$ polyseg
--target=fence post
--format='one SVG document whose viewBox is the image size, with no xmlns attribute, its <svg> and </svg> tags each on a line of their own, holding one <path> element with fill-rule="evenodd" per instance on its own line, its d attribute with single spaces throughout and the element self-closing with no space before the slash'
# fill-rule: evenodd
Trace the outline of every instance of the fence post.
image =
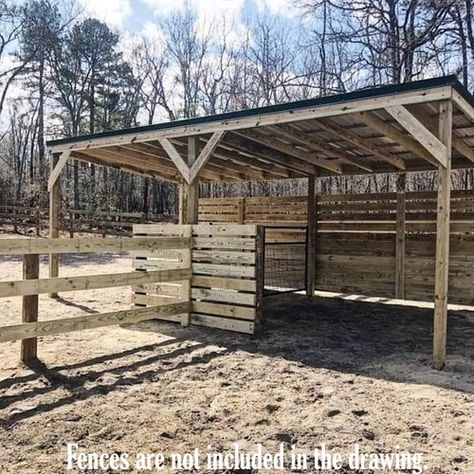
<svg viewBox="0 0 474 474">
<path fill-rule="evenodd" d="M 36 322 L 38 319 L 38 295 L 23 295 L 22 310 L 22 323 Z M 30 254 L 28 255 L 23 255 L 23 279 L 39 279 L 39 254 Z M 21 361 L 26 364 L 33 362 L 37 359 L 37 338 L 30 338 L 21 340 Z"/>
<path fill-rule="evenodd" d="M 405 193 L 397 193 L 396 237 L 395 268 L 395 298 L 401 299 L 405 299 L 405 244 L 406 222 L 406 198 Z"/>
<path fill-rule="evenodd" d="M 16 207 L 13 207 L 13 229 L 14 233 L 17 233 L 18 231 L 18 225 L 17 221 L 18 217 L 17 215 L 17 211 Z"/>
<path fill-rule="evenodd" d="M 41 233 L 41 211 L 39 207 L 37 207 L 36 212 L 36 236 L 39 237 L 40 237 Z"/>
<path fill-rule="evenodd" d="M 72 211 L 69 211 L 68 215 L 69 217 L 69 237 L 72 238 L 74 237 L 74 219 L 75 217 Z"/>
</svg>

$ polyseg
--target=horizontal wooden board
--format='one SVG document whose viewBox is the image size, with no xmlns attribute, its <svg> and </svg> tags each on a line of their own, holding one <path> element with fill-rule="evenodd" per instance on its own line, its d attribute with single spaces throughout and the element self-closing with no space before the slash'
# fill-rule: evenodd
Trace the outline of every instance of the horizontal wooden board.
<svg viewBox="0 0 474 474">
<path fill-rule="evenodd" d="M 234 237 L 230 238 L 220 237 L 193 237 L 193 249 L 230 249 L 255 250 L 255 238 L 242 238 Z"/>
<path fill-rule="evenodd" d="M 192 311 L 196 313 L 201 313 L 246 320 L 254 321 L 256 316 L 256 308 L 254 307 L 239 306 L 230 304 L 224 304 L 200 301 L 192 301 Z"/>
<path fill-rule="evenodd" d="M 246 280 L 237 278 L 204 276 L 193 275 L 191 281 L 193 287 L 206 287 L 220 289 L 238 290 L 250 292 L 256 292 L 256 280 Z"/>
<path fill-rule="evenodd" d="M 134 285 L 134 287 L 140 289 L 144 283 L 161 282 L 191 279 L 191 269 L 175 269 L 173 270 L 167 270 L 148 272 L 133 272 L 84 276 L 62 277 L 32 280 L 25 280 L 0 282 L 0 297 L 9 297 L 51 293 L 107 288 Z"/>
<path fill-rule="evenodd" d="M 133 227 L 133 233 L 137 235 L 164 236 L 185 236 L 189 235 L 189 225 L 171 224 L 135 224 Z"/>
<path fill-rule="evenodd" d="M 191 295 L 193 299 L 208 301 L 227 303 L 237 304 L 244 305 L 255 305 L 256 301 L 256 295 L 251 293 L 240 293 L 236 291 L 230 290 L 207 289 L 199 288 L 192 288 Z"/>
<path fill-rule="evenodd" d="M 159 306 L 177 302 L 181 300 L 176 296 L 172 296 L 161 294 L 157 295 L 153 294 L 149 295 L 150 294 L 136 294 L 138 293 L 132 295 L 132 302 L 138 305 L 155 306 Z M 176 321 L 180 321 L 179 315 L 176 315 Z"/>
<path fill-rule="evenodd" d="M 257 226 L 249 224 L 245 225 L 233 224 L 226 225 L 202 224 L 192 225 L 193 236 L 196 237 L 218 236 L 222 237 L 239 236 L 255 236 L 257 231 Z"/>
<path fill-rule="evenodd" d="M 186 248 L 190 246 L 190 240 L 187 238 L 168 238 L 135 237 L 131 238 L 59 238 L 55 239 L 51 238 L 17 239 L 0 239 L 0 255 L 17 255 L 34 254 L 57 253 L 55 254 L 68 253 L 107 252 L 127 252 L 132 250 L 157 249 L 165 249 Z"/>
<path fill-rule="evenodd" d="M 242 320 L 220 317 L 201 314 L 191 313 L 191 324 L 221 329 L 231 331 L 242 333 L 253 334 L 255 331 L 255 326 L 253 322 Z"/>
<path fill-rule="evenodd" d="M 189 302 L 181 302 L 162 306 L 158 306 L 146 308 L 138 308 L 69 318 L 19 324 L 0 328 L 0 342 L 44 336 L 113 325 L 129 323 L 137 323 L 141 321 L 158 318 L 160 319 L 171 318 L 175 315 L 185 313 L 189 311 Z"/>
<path fill-rule="evenodd" d="M 193 250 L 192 254 L 192 258 L 193 262 L 223 263 L 224 264 L 255 264 L 255 252 L 233 251 L 205 250 Z"/>
<path fill-rule="evenodd" d="M 209 264 L 193 263 L 192 268 L 193 274 L 204 275 L 216 276 L 231 277 L 242 277 L 251 278 L 255 277 L 255 266 L 237 266 L 229 265 Z"/>
</svg>

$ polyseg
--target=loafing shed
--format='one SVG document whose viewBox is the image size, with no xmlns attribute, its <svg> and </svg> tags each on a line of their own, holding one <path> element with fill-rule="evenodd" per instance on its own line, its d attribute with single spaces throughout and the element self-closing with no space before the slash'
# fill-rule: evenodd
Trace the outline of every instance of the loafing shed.
<svg viewBox="0 0 474 474">
<path fill-rule="evenodd" d="M 471 240 L 464 244 L 464 236 L 474 234 L 472 213 L 466 213 L 450 227 L 450 204 L 456 202 L 456 211 L 471 206 L 472 191 L 451 196 L 451 169 L 474 167 L 474 99 L 454 76 L 450 76 L 243 111 L 51 141 L 47 145 L 52 158 L 48 189 L 50 193 L 50 238 L 58 237 L 60 174 L 68 160 L 78 160 L 151 176 L 178 183 L 180 191 L 179 225 L 137 225 L 134 231 L 138 237 L 169 236 L 192 239 L 187 265 L 192 265 L 192 284 L 183 284 L 174 290 L 194 301 L 194 308 L 185 323 L 206 323 L 219 314 L 213 326 L 250 332 L 258 325 L 262 291 L 259 284 L 265 259 L 265 237 L 260 224 L 278 219 L 274 205 L 285 206 L 287 214 L 298 215 L 304 207 L 305 245 L 305 287 L 309 296 L 313 295 L 318 282 L 328 287 L 324 274 L 333 270 L 326 264 L 318 266 L 317 245 L 333 245 L 340 231 L 361 217 L 347 218 L 347 212 L 357 207 L 363 213 L 380 208 L 396 210 L 396 225 L 387 245 L 382 237 L 372 237 L 374 252 L 378 245 L 395 246 L 394 289 L 396 297 L 405 298 L 405 235 L 410 224 L 405 220 L 405 210 L 427 201 L 435 220 L 430 232 L 434 253 L 432 266 L 434 303 L 433 364 L 438 369 L 445 364 L 450 243 L 454 241 L 455 251 L 464 248 L 463 287 L 468 301 L 473 288 Z M 315 177 L 386 173 L 402 173 L 411 171 L 437 171 L 437 195 L 389 195 L 379 200 L 366 196 L 332 199 L 318 196 L 315 191 Z M 253 204 L 263 218 L 248 224 L 240 201 L 221 201 L 214 204 L 208 199 L 199 203 L 199 181 L 279 180 L 288 178 L 308 178 L 308 196 L 291 201 L 256 197 Z M 139 270 L 166 269 L 164 262 L 184 258 L 157 253 L 153 254 L 137 251 L 135 265 Z M 158 304 L 172 296 L 162 284 L 135 291 L 135 303 L 139 305 Z M 302 231 L 294 228 L 274 230 L 273 238 L 276 243 L 290 233 L 297 245 Z M 342 256 L 345 248 L 357 247 L 357 231 L 352 232 L 352 237 L 339 245 Z M 236 304 L 230 309 L 221 298 L 222 289 L 231 290 Z M 50 277 L 58 277 L 58 254 L 50 254 Z M 319 239 L 317 222 L 326 219 L 331 233 Z M 384 292 L 374 284 L 365 289 L 366 293 L 376 297 Z M 346 262 L 342 257 L 338 269 L 339 277 L 343 281 Z M 227 205 L 233 208 L 227 213 L 221 210 Z M 374 218 L 374 225 L 383 225 Z"/>
</svg>

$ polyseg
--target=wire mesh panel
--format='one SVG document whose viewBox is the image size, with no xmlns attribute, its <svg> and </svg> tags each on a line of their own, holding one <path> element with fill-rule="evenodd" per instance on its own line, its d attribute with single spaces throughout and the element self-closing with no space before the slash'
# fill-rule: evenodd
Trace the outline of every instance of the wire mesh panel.
<svg viewBox="0 0 474 474">
<path fill-rule="evenodd" d="M 264 294 L 265 296 L 287 292 L 292 292 L 306 289 L 307 239 L 307 226 L 303 227 L 264 227 Z"/>
</svg>

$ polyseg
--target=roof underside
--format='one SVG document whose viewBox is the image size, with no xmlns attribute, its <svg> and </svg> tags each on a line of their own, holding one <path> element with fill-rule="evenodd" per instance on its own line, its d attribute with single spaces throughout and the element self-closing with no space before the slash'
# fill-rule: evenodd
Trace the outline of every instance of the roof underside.
<svg viewBox="0 0 474 474">
<path fill-rule="evenodd" d="M 451 102 L 453 107 L 452 168 L 474 167 L 474 100 L 453 76 L 408 84 L 366 90 L 354 93 L 215 116 L 193 119 L 48 142 L 51 153 L 71 152 L 71 158 L 179 182 L 183 179 L 168 149 L 163 148 L 163 140 L 169 140 L 184 161 L 188 153 L 188 137 L 198 135 L 202 150 L 217 133 L 224 132 L 199 174 L 201 181 L 261 180 L 304 177 L 310 175 L 322 176 L 430 170 L 435 170 L 439 163 L 438 131 L 440 104 Z"/>
</svg>

